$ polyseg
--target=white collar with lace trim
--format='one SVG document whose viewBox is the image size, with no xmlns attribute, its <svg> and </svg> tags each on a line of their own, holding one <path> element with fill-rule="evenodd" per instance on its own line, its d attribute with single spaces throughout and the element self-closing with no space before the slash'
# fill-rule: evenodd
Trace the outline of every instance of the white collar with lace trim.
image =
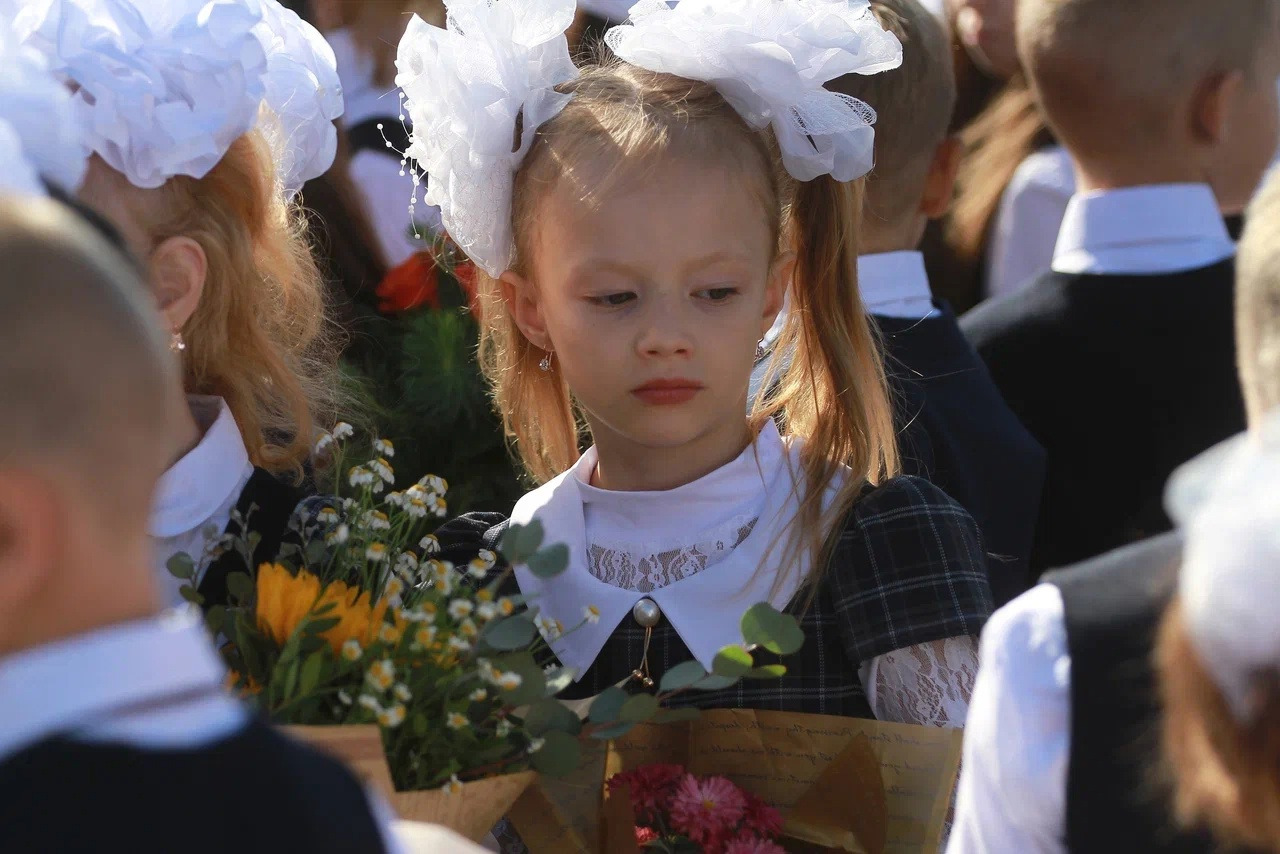
<svg viewBox="0 0 1280 854">
<path fill-rule="evenodd" d="M 740 621 L 745 610 L 764 600 L 781 610 L 792 598 L 809 569 L 809 559 L 788 560 L 784 532 L 798 511 L 800 496 L 795 484 L 801 473 L 798 441 L 784 441 L 772 421 L 767 421 L 757 440 L 761 459 L 775 460 L 773 467 L 761 469 L 759 487 L 767 497 L 758 523 L 749 535 L 729 556 L 707 569 L 648 593 L 619 588 L 601 581 L 589 572 L 582 495 L 577 483 L 586 467 L 594 464 L 594 455 L 585 455 L 574 468 L 521 498 L 512 512 L 512 523 L 527 524 L 536 518 L 544 525 L 546 544 L 567 543 L 570 553 L 568 570 L 551 579 L 540 579 L 523 566 L 514 570 L 521 592 L 544 618 L 559 620 L 568 631 L 582 623 L 588 607 L 594 606 L 601 616 L 597 623 L 582 625 L 566 637 L 547 640 L 560 661 L 580 679 L 637 602 L 646 597 L 656 602 L 696 659 L 709 670 L 719 649 L 741 640 Z M 774 573 L 756 570 L 765 559 L 790 566 L 780 583 Z"/>
<path fill-rule="evenodd" d="M 210 519 L 231 497 L 242 489 L 253 470 L 241 433 L 230 410 L 222 399 L 192 396 L 190 401 L 194 409 L 209 406 L 217 415 L 197 446 L 175 463 L 160 479 L 150 518 L 150 534 L 157 538 L 168 538 L 196 529 Z"/>
</svg>

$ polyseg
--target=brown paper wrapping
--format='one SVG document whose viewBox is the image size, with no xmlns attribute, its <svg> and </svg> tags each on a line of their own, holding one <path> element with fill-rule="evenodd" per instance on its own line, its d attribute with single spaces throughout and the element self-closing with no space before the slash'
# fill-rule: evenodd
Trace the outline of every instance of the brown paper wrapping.
<svg viewBox="0 0 1280 854">
<path fill-rule="evenodd" d="M 401 819 L 444 826 L 474 841 L 481 841 L 531 786 L 537 775 L 532 770 L 464 783 L 461 793 L 448 794 L 441 790 L 398 792 L 393 787 L 378 727 L 371 725 L 318 727 L 300 726 L 286 727 L 287 734 L 306 742 L 340 760 L 367 786 L 382 795 Z"/>
</svg>

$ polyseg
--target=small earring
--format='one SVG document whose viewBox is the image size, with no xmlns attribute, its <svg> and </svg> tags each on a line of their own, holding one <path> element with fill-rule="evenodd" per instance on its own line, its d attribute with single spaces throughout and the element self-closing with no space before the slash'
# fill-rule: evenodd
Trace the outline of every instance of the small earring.
<svg viewBox="0 0 1280 854">
<path fill-rule="evenodd" d="M 766 347 L 763 339 L 757 343 L 755 354 L 755 361 L 759 361 L 765 358 L 769 351 Z"/>
<path fill-rule="evenodd" d="M 551 358 L 552 360 L 552 354 L 549 350 L 539 363 L 539 367 L 542 372 L 550 372 L 552 365 Z"/>
<path fill-rule="evenodd" d="M 170 347 L 171 352 L 180 352 L 186 350 L 186 345 L 182 335 L 180 332 L 174 331 L 171 336 Z"/>
</svg>

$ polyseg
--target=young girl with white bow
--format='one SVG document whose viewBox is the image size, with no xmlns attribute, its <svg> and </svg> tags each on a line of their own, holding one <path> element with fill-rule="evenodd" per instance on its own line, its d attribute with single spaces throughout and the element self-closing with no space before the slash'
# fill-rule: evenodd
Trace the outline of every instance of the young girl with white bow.
<svg viewBox="0 0 1280 854">
<path fill-rule="evenodd" d="M 606 40 L 619 60 L 575 70 L 562 34 L 573 18 L 572 0 L 530 3 L 453 0 L 447 32 L 414 22 L 400 45 L 398 65 L 415 133 L 409 153 L 431 177 L 426 201 L 440 206 L 448 233 L 486 273 L 482 359 L 509 433 L 538 488 L 517 502 L 511 521 L 543 523 L 547 542 L 569 544 L 570 568 L 549 581 L 517 568 L 519 591 L 537 602 L 540 625 L 559 661 L 578 673 L 566 696 L 590 696 L 613 684 L 645 691 L 674 665 L 694 658 L 710 669 L 717 649 L 740 640 L 739 619 L 748 607 L 764 600 L 800 616 L 807 640 L 782 677 L 678 699 L 700 705 L 775 709 L 959 726 L 976 661 L 975 636 L 992 608 L 980 536 L 968 514 L 923 480 L 897 477 L 897 454 L 878 346 L 858 298 L 855 261 L 861 178 L 871 167 L 873 113 L 862 103 L 824 91 L 823 81 L 850 72 L 873 73 L 900 63 L 901 45 L 874 22 L 867 3 L 836 0 L 684 0 L 677 7 L 643 2 Z M 760 338 L 774 321 L 789 285 L 793 308 L 785 335 L 798 353 L 774 396 L 747 408 L 748 381 Z M 481 516 L 459 519 L 442 533 L 447 557 L 494 545 L 504 528 Z M 594 444 L 581 454 L 582 425 Z"/>
<path fill-rule="evenodd" d="M 227 571 L 242 568 L 233 554 L 216 563 L 205 549 L 223 533 L 246 533 L 232 515 L 237 511 L 261 538 L 258 555 L 272 558 L 303 491 L 298 487 L 318 427 L 332 424 L 338 381 L 326 327 L 323 284 L 311 255 L 300 210 L 289 201 L 303 182 L 327 170 L 337 144 L 333 121 L 343 109 L 333 53 L 316 31 L 274 0 L 137 0 L 106 3 L 93 0 L 57 0 L 23 6 L 16 14 L 15 27 L 26 45 L 46 55 L 53 70 L 70 83 L 92 157 L 79 197 L 117 227 L 143 267 L 171 333 L 174 356 L 180 360 L 190 409 L 184 453 L 161 480 L 151 525 L 156 545 L 156 571 L 171 603 L 182 602 L 165 565 L 173 554 L 184 551 L 198 562 L 198 586 L 210 606 L 224 599 Z"/>
</svg>

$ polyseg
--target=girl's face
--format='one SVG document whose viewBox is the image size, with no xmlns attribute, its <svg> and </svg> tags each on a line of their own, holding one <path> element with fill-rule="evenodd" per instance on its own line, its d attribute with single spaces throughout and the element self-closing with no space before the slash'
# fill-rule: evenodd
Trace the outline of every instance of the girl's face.
<svg viewBox="0 0 1280 854">
<path fill-rule="evenodd" d="M 948 16 L 969 56 L 988 74 L 998 79 L 1006 79 L 1016 73 L 1020 66 L 1015 39 L 1016 0 L 945 0 Z"/>
<path fill-rule="evenodd" d="M 758 343 L 778 313 L 793 266 L 789 256 L 775 260 L 776 241 L 749 180 L 724 169 L 705 169 L 676 162 L 648 169 L 613 185 L 593 206 L 582 202 L 568 181 L 560 181 L 539 204 L 530 248 L 534 257 L 529 281 L 509 272 L 503 279 L 518 325 L 535 346 L 554 353 L 554 360 L 583 409 L 602 455 L 613 449 L 685 452 L 717 459 L 742 448 L 748 385 Z"/>
</svg>

